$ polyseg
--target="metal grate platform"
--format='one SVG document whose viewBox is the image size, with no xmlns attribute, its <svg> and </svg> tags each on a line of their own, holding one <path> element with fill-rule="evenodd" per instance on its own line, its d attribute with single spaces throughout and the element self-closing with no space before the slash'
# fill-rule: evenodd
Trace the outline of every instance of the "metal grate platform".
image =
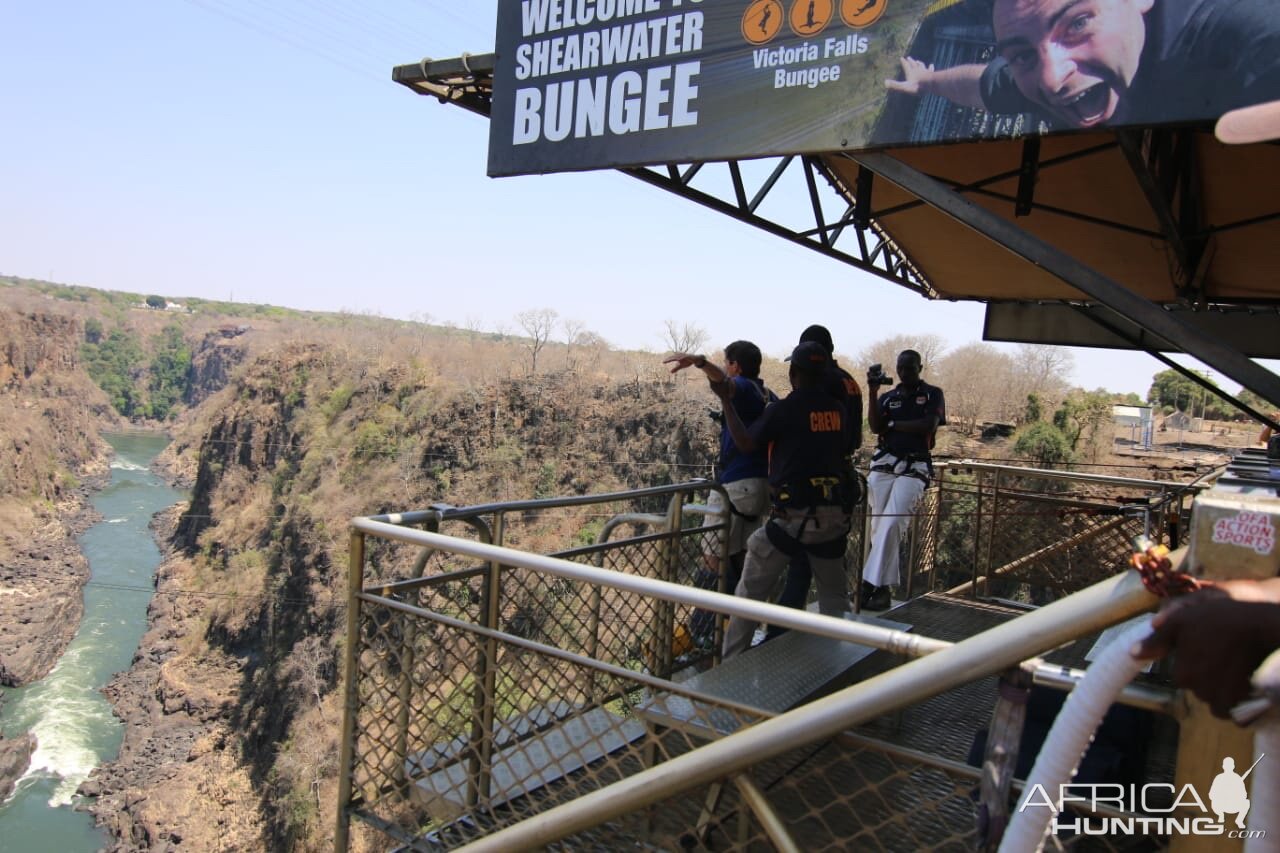
<svg viewBox="0 0 1280 853">
<path fill-rule="evenodd" d="M 603 708 L 595 708 L 579 715 L 557 719 L 554 727 L 523 739 L 503 738 L 507 746 L 494 753 L 490 794 L 487 800 L 488 808 L 495 808 L 539 790 L 640 739 L 645 733 L 644 724 L 634 720 L 623 721 Z M 457 762 L 417 780 L 413 792 L 415 797 L 437 814 L 464 811 L 467 804 L 468 772 L 464 763 Z M 533 730 L 532 721 L 523 728 L 526 733 Z"/>
<path fill-rule="evenodd" d="M 988 677 L 970 683 L 859 727 L 859 733 L 885 742 L 961 762 L 967 761 L 975 737 L 987 728 L 996 698 L 996 677 Z M 886 613 L 893 618 L 911 622 L 921 635 L 957 642 L 1027 613 L 1026 608 L 935 593 L 916 598 Z M 1149 781 L 1172 781 L 1176 751 L 1177 725 L 1163 715 L 1154 715 L 1152 732 L 1144 761 Z M 1080 638 L 1044 656 L 1049 663 L 1085 670 L 1100 634 L 1093 634 Z M 879 651 L 862 662 L 849 674 L 852 679 L 864 680 L 903 663 L 901 658 Z M 1168 679 L 1158 672 L 1139 676 L 1139 683 L 1169 685 Z"/>
<path fill-rule="evenodd" d="M 762 716 L 774 716 L 831 692 L 846 683 L 849 671 L 874 652 L 873 648 L 796 631 L 792 631 L 759 645 L 728 661 L 684 682 L 683 687 L 716 699 L 721 699 L 758 710 Z M 735 732 L 743 722 L 740 714 L 673 694 L 662 693 L 642 701 L 636 708 L 636 713 L 653 725 L 680 729 L 700 737 L 714 739 Z M 866 615 L 845 614 L 847 619 L 903 631 L 911 630 L 909 624 Z"/>
</svg>

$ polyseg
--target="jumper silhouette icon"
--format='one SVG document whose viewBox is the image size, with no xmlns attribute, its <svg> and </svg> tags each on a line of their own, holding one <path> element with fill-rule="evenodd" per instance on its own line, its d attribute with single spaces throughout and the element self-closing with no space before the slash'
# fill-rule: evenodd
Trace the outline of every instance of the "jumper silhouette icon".
<svg viewBox="0 0 1280 853">
<path fill-rule="evenodd" d="M 759 21 L 759 28 L 762 33 L 767 33 L 768 23 L 772 13 L 772 6 L 766 6 L 762 15 Z"/>
<path fill-rule="evenodd" d="M 1238 828 L 1244 829 L 1246 825 L 1245 819 L 1250 807 L 1250 801 L 1247 794 L 1244 782 L 1265 753 L 1242 775 L 1236 774 L 1234 758 L 1229 757 L 1223 758 L 1223 772 L 1218 775 L 1211 784 L 1209 795 L 1212 809 L 1216 815 L 1219 823 L 1225 823 L 1224 813 L 1232 813 L 1236 815 L 1235 823 Z"/>
<path fill-rule="evenodd" d="M 815 26 L 814 13 L 815 15 L 815 0 L 810 0 L 807 11 L 806 28 L 811 28 Z"/>
</svg>

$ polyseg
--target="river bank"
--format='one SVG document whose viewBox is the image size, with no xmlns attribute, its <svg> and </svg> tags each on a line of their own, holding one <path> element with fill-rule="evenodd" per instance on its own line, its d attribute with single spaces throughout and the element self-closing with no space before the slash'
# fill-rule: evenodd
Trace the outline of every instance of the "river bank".
<svg viewBox="0 0 1280 853">
<path fill-rule="evenodd" d="M 76 635 L 83 615 L 85 585 L 90 577 L 89 563 L 80 549 L 78 537 L 102 518 L 91 504 L 91 497 L 107 485 L 109 457 L 105 452 L 91 462 L 80 484 L 51 507 L 16 512 L 17 523 L 7 528 L 0 545 L 0 681 L 0 687 L 15 688 L 39 681 L 50 673 Z M 23 776 L 38 745 L 33 733 L 5 731 L 0 734 L 0 803 L 12 795 L 16 782 Z"/>
<path fill-rule="evenodd" d="M 78 538 L 102 517 L 91 505 L 92 496 L 106 486 L 108 457 L 95 460 L 96 471 L 85 478 L 82 484 L 52 506 L 28 513 L 30 522 L 20 531 L 7 536 L 6 553 L 0 573 L 0 686 L 16 687 L 39 680 L 50 672 L 75 635 L 83 613 L 83 588 L 90 575 L 89 563 L 81 551 Z"/>
<path fill-rule="evenodd" d="M 0 832 L 7 850 L 97 851 L 106 841 L 85 812 L 76 810 L 76 789 L 93 768 L 117 755 L 123 729 L 101 692 L 111 675 L 128 667 L 144 629 L 147 604 L 153 593 L 153 574 L 160 556 L 149 527 L 153 515 L 183 498 L 149 470 L 149 463 L 169 440 L 162 434 L 109 436 L 115 454 L 110 464 L 111 482 L 91 497 L 97 522 L 62 547 L 76 547 L 88 570 L 80 578 L 82 618 L 69 622 L 74 638 L 45 677 L 8 692 L 2 718 L 8 735 L 35 735 L 35 749 L 13 796 L 0 807 Z M 57 617 L 61 631 L 67 631 L 66 618 Z"/>
<path fill-rule="evenodd" d="M 183 846 L 192 849 L 239 849 L 242 845 L 231 843 L 254 810 L 252 787 L 239 759 L 230 752 L 229 720 L 241 678 L 236 662 L 204 660 L 201 673 L 188 672 L 173 665 L 180 645 L 199 617 L 202 601 L 191 589 L 185 560 L 171 551 L 172 535 L 182 511 L 174 508 L 156 515 L 152 530 L 165 555 L 155 574 L 156 591 L 148 608 L 146 629 L 129 668 L 114 675 L 103 691 L 125 728 L 117 757 L 98 767 L 80 787 L 98 824 L 114 838 L 109 853 Z"/>
<path fill-rule="evenodd" d="M 98 825 L 110 835 L 109 853 L 146 849 L 255 849 L 263 846 L 256 791 L 232 735 L 232 717 L 242 686 L 244 661 L 206 656 L 193 663 L 179 652 L 201 634 L 211 598 L 201 594 L 189 560 L 173 547 L 175 529 L 188 508 L 185 504 L 159 511 L 151 521 L 151 534 L 162 555 L 154 575 L 154 592 L 147 609 L 145 629 L 129 667 L 115 674 L 102 690 L 124 727 L 117 756 L 97 767 L 79 789 Z M 189 483 L 194 475 L 174 460 L 171 447 L 155 459 L 151 467 L 171 483 Z"/>
</svg>

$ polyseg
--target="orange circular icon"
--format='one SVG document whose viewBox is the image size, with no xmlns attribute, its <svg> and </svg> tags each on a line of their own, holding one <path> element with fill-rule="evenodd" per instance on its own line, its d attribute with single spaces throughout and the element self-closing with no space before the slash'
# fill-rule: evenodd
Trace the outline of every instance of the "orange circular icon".
<svg viewBox="0 0 1280 853">
<path fill-rule="evenodd" d="M 841 0 L 841 17 L 845 24 L 854 28 L 863 28 L 878 21 L 885 11 L 888 0 Z"/>
<path fill-rule="evenodd" d="M 754 0 L 743 14 L 741 25 L 741 31 L 744 38 L 752 44 L 763 44 L 773 39 L 780 29 L 783 21 L 784 13 L 780 0 Z"/>
<path fill-rule="evenodd" d="M 805 37 L 813 35 L 824 29 L 830 21 L 834 12 L 832 0 L 794 0 L 790 11 L 789 20 L 792 29 L 796 35 Z"/>
</svg>

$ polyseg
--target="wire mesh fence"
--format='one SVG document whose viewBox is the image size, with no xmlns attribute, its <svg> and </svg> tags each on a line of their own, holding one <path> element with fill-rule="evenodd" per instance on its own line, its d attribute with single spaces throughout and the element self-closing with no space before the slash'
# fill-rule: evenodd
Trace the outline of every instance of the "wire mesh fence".
<svg viewBox="0 0 1280 853">
<path fill-rule="evenodd" d="M 483 838 L 751 725 L 769 715 L 756 700 L 739 701 L 705 689 L 699 682 L 718 670 L 717 642 L 698 635 L 695 608 L 662 597 L 363 535 L 353 557 L 354 580 L 341 814 L 410 849 L 448 849 Z M 936 756 L 915 756 L 888 741 L 849 736 L 796 744 L 793 752 L 634 813 L 612 817 L 559 843 L 562 849 L 614 849 L 622 843 L 665 849 L 773 849 L 794 842 L 806 849 L 973 850 L 975 770 Z M 918 593 L 980 578 L 983 594 L 1011 587 L 1010 597 L 1068 592 L 1100 572 L 1115 572 L 1129 546 L 1123 537 L 1145 530 L 1173 499 L 1153 486 L 1142 511 L 1110 512 L 1120 499 L 1097 488 L 1085 495 L 1037 483 L 1038 475 L 957 471 L 928 491 L 905 545 L 908 585 Z M 689 586 L 707 586 L 707 555 L 724 557 L 723 520 L 704 513 L 707 482 L 616 495 L 460 509 L 440 507 L 391 519 L 471 541 L 510 546 L 616 572 Z M 862 550 L 861 532 L 849 537 L 849 577 L 856 581 Z"/>
<path fill-rule="evenodd" d="M 935 589 L 1042 604 L 1097 582 L 1125 564 L 1135 539 L 1143 535 L 1155 542 L 1176 546 L 1188 490 L 1170 483 L 962 462 L 939 466 L 937 478 L 924 495 L 902 548 L 906 595 Z"/>
</svg>

